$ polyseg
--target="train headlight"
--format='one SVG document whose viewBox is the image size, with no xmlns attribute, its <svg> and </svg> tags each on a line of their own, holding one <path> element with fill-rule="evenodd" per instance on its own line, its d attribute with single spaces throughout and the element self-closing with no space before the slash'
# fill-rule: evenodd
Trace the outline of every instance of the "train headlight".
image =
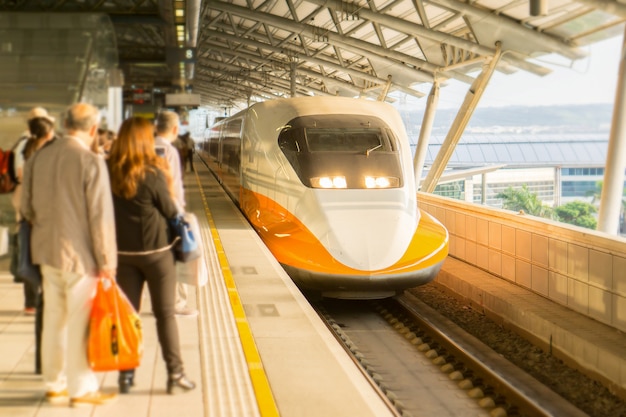
<svg viewBox="0 0 626 417">
<path fill-rule="evenodd" d="M 328 176 L 323 177 L 314 177 L 310 179 L 312 188 L 347 188 L 347 184 L 346 180 L 344 176 L 334 176 L 332 177 Z"/>
<path fill-rule="evenodd" d="M 366 188 L 395 188 L 399 187 L 399 179 L 395 177 L 391 177 L 383 176 L 379 177 L 367 176 L 365 178 L 365 184 Z"/>
</svg>

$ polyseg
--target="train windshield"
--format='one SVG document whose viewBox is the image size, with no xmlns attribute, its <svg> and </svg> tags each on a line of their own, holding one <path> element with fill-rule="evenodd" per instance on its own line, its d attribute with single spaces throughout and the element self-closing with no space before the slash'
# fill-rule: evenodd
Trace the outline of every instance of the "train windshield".
<svg viewBox="0 0 626 417">
<path fill-rule="evenodd" d="M 369 129 L 355 128 L 351 129 L 343 128 L 324 128 L 320 129 L 314 128 L 305 128 L 305 135 L 309 150 L 312 152 L 352 152 L 359 153 L 377 151 L 393 151 L 393 142 L 389 140 L 387 132 L 379 128 L 373 129 Z"/>
<path fill-rule="evenodd" d="M 278 142 L 280 148 L 303 184 L 312 188 L 342 188 L 355 189 L 378 188 L 400 188 L 403 184 L 398 141 L 388 125 L 376 117 L 356 115 L 320 115 L 299 117 L 286 124 L 279 135 Z"/>
</svg>

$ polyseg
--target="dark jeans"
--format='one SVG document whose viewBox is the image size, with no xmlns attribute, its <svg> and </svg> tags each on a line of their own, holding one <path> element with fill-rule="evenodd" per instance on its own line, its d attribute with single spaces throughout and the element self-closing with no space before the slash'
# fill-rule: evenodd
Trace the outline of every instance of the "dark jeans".
<svg viewBox="0 0 626 417">
<path fill-rule="evenodd" d="M 27 280 L 23 280 L 23 289 L 25 302 L 24 305 L 25 308 L 37 308 L 38 295 L 40 291 L 40 286 L 31 284 Z"/>
<path fill-rule="evenodd" d="M 37 294 L 36 308 L 35 325 L 35 344 L 36 348 L 35 353 L 35 373 L 41 374 L 41 347 L 43 324 L 43 315 L 44 305 L 43 292 L 40 287 Z"/>
<path fill-rule="evenodd" d="M 139 311 L 144 281 L 147 285 L 156 322 L 157 333 L 163 356 L 169 374 L 178 374 L 184 372 L 180 350 L 179 336 L 175 312 L 176 277 L 174 256 L 172 251 L 169 250 L 155 254 L 136 256 L 118 255 L 117 282 L 135 308 Z"/>
</svg>

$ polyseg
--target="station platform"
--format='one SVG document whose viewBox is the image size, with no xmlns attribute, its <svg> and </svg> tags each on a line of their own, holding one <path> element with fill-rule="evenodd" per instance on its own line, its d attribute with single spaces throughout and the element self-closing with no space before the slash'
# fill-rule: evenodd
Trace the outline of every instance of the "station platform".
<svg viewBox="0 0 626 417">
<path fill-rule="evenodd" d="M 24 315 L 22 285 L 13 283 L 6 258 L 0 261 L 0 414 L 14 417 L 85 416 L 181 417 L 202 416 L 288 416 L 308 417 L 333 416 L 386 417 L 393 413 L 334 338 L 205 167 L 198 162 L 195 172 L 185 174 L 187 210 L 196 214 L 199 220 L 209 274 L 208 285 L 190 288 L 191 306 L 200 310 L 197 317 L 178 316 L 182 353 L 186 374 L 199 385 L 195 391 L 172 396 L 166 394 L 166 372 L 156 337 L 155 325 L 147 295 L 140 314 L 143 321 L 145 348 L 143 360 L 136 373 L 136 385 L 129 394 L 119 395 L 114 403 L 95 407 L 69 408 L 67 404 L 48 404 L 44 398 L 44 386 L 41 376 L 34 374 L 34 317 Z M 117 392 L 117 372 L 98 373 L 102 391 Z M 11 210 L 2 199 L 0 208 Z"/>
</svg>

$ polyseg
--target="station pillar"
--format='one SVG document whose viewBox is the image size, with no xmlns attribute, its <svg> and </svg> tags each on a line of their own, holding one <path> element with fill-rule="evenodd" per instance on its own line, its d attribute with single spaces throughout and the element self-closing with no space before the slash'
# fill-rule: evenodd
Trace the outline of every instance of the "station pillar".
<svg viewBox="0 0 626 417">
<path fill-rule="evenodd" d="M 113 69 L 109 74 L 108 100 L 107 107 L 107 129 L 117 132 L 123 120 L 123 93 L 122 89 L 124 83 L 123 74 L 120 69 Z"/>
<path fill-rule="evenodd" d="M 620 209 L 622 205 L 626 164 L 626 83 L 626 28 L 622 45 L 618 79 L 608 149 L 598 219 L 597 230 L 614 235 L 619 234 Z"/>
</svg>

